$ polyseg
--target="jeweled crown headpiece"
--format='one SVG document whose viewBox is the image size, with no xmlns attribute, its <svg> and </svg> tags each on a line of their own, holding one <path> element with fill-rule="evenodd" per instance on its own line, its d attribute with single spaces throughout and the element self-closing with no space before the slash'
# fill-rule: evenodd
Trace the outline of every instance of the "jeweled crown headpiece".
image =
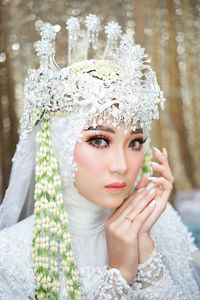
<svg viewBox="0 0 200 300">
<path fill-rule="evenodd" d="M 56 33 L 53 26 L 48 23 L 44 24 L 41 28 L 41 40 L 35 43 L 35 48 L 40 59 L 40 67 L 36 70 L 31 69 L 25 84 L 25 105 L 24 114 L 21 122 L 22 134 L 26 134 L 31 131 L 33 126 L 40 121 L 46 111 L 52 114 L 59 114 L 65 112 L 70 112 L 76 110 L 81 106 L 85 106 L 86 110 L 86 121 L 94 120 L 98 116 L 98 122 L 100 125 L 104 121 L 110 122 L 112 116 L 112 125 L 117 127 L 123 119 L 125 126 L 132 123 L 132 129 L 134 130 L 138 121 L 146 133 L 150 130 L 152 119 L 159 119 L 158 103 L 163 110 L 165 100 L 156 79 L 156 75 L 149 64 L 150 61 L 143 47 L 134 44 L 133 37 L 128 34 L 122 34 L 121 26 L 116 22 L 109 22 L 105 27 L 105 31 L 107 38 L 105 49 L 101 60 L 88 60 L 88 51 L 92 45 L 94 50 L 97 49 L 99 32 L 101 28 L 99 19 L 94 15 L 91 14 L 86 17 L 85 24 L 87 29 L 86 40 L 86 46 L 83 61 L 71 65 L 71 53 L 77 49 L 78 45 L 80 26 L 78 19 L 71 17 L 67 20 L 68 40 L 68 67 L 60 69 L 55 61 L 55 41 Z M 93 126 L 97 125 L 95 120 Z M 105 59 L 109 56 L 109 60 Z"/>
</svg>

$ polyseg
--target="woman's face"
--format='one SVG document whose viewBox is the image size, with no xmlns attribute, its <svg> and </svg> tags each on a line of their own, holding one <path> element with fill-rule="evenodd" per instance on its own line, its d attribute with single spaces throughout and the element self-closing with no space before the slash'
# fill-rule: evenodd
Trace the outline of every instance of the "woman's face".
<svg viewBox="0 0 200 300">
<path fill-rule="evenodd" d="M 77 166 L 78 170 L 75 175 L 75 185 L 81 195 L 90 201 L 102 207 L 112 209 L 120 206 L 130 191 L 142 166 L 144 156 L 143 151 L 143 144 L 144 142 L 142 130 L 139 126 L 135 132 L 131 132 L 131 124 L 128 128 L 128 134 L 124 136 L 124 125 L 122 121 L 121 123 L 119 132 L 115 127 L 104 124 L 95 128 L 91 127 L 87 130 L 82 130 L 82 143 L 77 142 L 74 152 L 74 160 Z"/>
</svg>

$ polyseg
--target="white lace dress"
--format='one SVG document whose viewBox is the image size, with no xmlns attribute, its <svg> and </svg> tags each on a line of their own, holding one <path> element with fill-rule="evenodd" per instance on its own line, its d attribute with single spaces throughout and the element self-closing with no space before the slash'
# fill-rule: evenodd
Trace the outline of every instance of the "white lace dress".
<svg viewBox="0 0 200 300">
<path fill-rule="evenodd" d="M 70 229 L 72 237 L 72 245 L 81 279 L 81 285 L 84 293 L 83 298 L 91 300 L 98 299 L 146 299 L 181 300 L 188 299 L 194 300 L 200 299 L 200 295 L 191 264 L 192 254 L 197 250 L 194 245 L 192 237 L 187 231 L 174 209 L 169 205 L 156 224 L 152 229 L 151 234 L 156 246 L 150 259 L 143 265 L 139 266 L 138 275 L 129 286 L 125 280 L 117 269 L 107 269 L 108 260 L 104 228 L 104 224 L 111 213 L 111 211 L 101 208 L 76 195 L 71 194 L 67 201 L 65 197 L 65 204 L 69 215 Z M 32 238 L 32 229 L 34 221 L 33 215 L 11 227 L 0 232 L 0 299 L 5 300 L 14 300 L 35 299 L 35 281 L 32 266 L 31 250 Z M 60 290 L 59 299 L 69 299 L 65 287 L 63 274 L 60 272 Z"/>
</svg>

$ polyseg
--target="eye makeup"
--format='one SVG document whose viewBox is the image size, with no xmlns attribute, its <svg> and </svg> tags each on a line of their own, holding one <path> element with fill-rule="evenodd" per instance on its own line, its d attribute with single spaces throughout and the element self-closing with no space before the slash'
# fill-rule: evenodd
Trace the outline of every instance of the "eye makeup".
<svg viewBox="0 0 200 300">
<path fill-rule="evenodd" d="M 99 134 L 95 133 L 86 138 L 86 141 L 89 145 L 98 149 L 104 149 L 110 146 L 110 144 L 112 141 L 112 139 L 108 136 L 104 134 Z M 133 139 L 132 139 L 127 147 L 133 149 L 131 150 L 139 151 L 142 149 L 142 145 L 145 143 L 146 139 L 144 139 L 141 137 L 137 137 Z"/>
<path fill-rule="evenodd" d="M 143 147 L 144 142 L 145 144 L 146 139 L 140 138 L 136 138 L 132 140 L 129 145 L 129 148 L 132 148 L 132 150 L 140 151 Z"/>
<path fill-rule="evenodd" d="M 90 145 L 98 149 L 103 149 L 109 147 L 111 141 L 110 137 L 106 136 L 107 135 L 97 134 L 93 134 L 95 135 L 90 135 L 90 137 L 86 139 L 86 142 Z"/>
</svg>

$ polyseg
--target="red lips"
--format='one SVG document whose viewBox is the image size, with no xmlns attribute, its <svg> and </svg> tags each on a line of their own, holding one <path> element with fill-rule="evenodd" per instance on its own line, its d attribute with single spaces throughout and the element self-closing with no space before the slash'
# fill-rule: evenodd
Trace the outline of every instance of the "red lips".
<svg viewBox="0 0 200 300">
<path fill-rule="evenodd" d="M 105 186 L 107 188 L 122 188 L 126 186 L 126 182 L 118 183 L 120 182 L 114 182 L 110 184 Z"/>
<path fill-rule="evenodd" d="M 119 193 L 123 191 L 127 184 L 125 183 L 127 182 L 118 183 L 120 182 L 114 182 L 105 186 L 105 189 L 112 193 Z"/>
</svg>

